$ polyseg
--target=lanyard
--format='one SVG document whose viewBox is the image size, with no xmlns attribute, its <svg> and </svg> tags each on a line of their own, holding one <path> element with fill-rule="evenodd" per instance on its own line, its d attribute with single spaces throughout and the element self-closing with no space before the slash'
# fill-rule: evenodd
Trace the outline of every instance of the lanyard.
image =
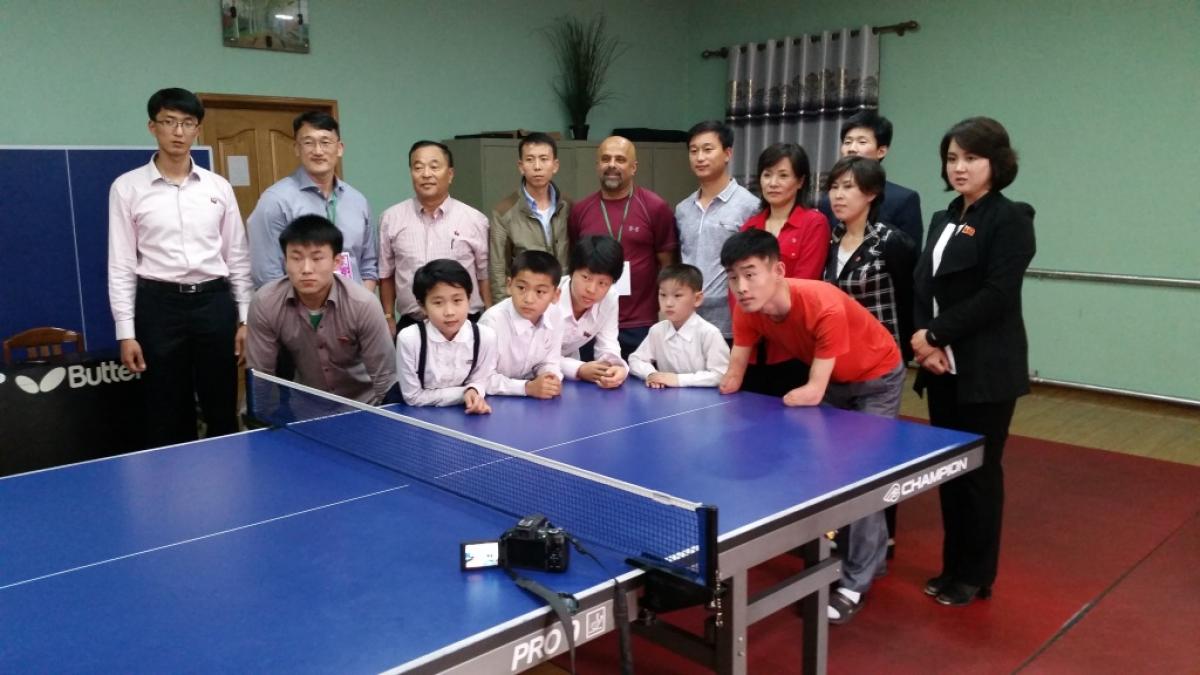
<svg viewBox="0 0 1200 675">
<path fill-rule="evenodd" d="M 326 202 L 326 216 L 330 222 L 336 224 L 337 201 L 338 201 L 336 193 L 331 191 L 330 197 Z"/>
<path fill-rule="evenodd" d="M 601 198 L 601 211 L 605 221 L 610 236 L 614 237 L 619 244 L 623 234 L 623 229 L 625 225 L 635 189 L 632 185 L 630 193 L 625 205 L 621 221 L 617 232 L 614 236 L 611 224 L 603 198 Z"/>
</svg>

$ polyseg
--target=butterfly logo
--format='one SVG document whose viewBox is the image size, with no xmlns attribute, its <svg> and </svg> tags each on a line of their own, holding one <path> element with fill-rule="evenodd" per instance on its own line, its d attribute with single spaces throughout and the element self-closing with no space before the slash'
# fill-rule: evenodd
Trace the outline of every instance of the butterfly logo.
<svg viewBox="0 0 1200 675">
<path fill-rule="evenodd" d="M 64 367 L 57 367 L 44 374 L 40 382 L 36 381 L 28 376 L 19 375 L 14 378 L 14 383 L 23 391 L 29 394 L 47 393 L 57 388 L 65 379 L 67 371 Z M 0 374 L 0 382 L 3 382 L 3 376 Z"/>
</svg>

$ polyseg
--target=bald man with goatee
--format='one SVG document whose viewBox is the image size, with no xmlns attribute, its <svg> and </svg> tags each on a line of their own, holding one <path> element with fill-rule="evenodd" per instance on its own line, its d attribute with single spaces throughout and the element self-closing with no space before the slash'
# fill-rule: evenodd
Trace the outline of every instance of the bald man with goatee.
<svg viewBox="0 0 1200 675">
<path fill-rule="evenodd" d="M 603 140 L 597 149 L 597 173 L 600 184 L 600 190 L 577 202 L 572 208 L 567 225 L 572 246 L 583 236 L 606 235 L 618 240 L 623 249 L 626 267 L 622 280 L 629 278 L 630 291 L 620 299 L 618 340 L 625 358 L 638 347 L 658 318 L 657 289 L 657 276 L 660 269 L 674 263 L 678 246 L 673 208 L 651 190 L 636 186 L 637 158 L 635 145 L 625 137 L 613 136 Z"/>
</svg>

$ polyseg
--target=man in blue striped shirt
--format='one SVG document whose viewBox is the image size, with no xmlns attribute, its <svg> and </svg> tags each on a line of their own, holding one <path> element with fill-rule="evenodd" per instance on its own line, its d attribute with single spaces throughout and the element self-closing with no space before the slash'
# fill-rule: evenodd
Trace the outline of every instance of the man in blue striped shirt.
<svg viewBox="0 0 1200 675">
<path fill-rule="evenodd" d="M 295 150 L 302 166 L 264 191 L 247 222 L 251 257 L 251 271 L 255 288 L 287 275 L 278 237 L 287 225 L 301 215 L 320 215 L 333 222 L 343 234 L 343 252 L 335 272 L 342 276 L 354 280 L 373 292 L 378 281 L 378 240 L 373 227 L 369 205 L 364 195 L 336 176 L 335 171 L 344 151 L 337 120 L 323 111 L 308 111 L 294 119 Z"/>
</svg>

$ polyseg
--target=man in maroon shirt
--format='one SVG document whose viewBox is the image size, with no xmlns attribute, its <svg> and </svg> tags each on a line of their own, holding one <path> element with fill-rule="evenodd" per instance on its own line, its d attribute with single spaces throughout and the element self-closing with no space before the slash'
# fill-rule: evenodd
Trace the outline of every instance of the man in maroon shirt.
<svg viewBox="0 0 1200 675">
<path fill-rule="evenodd" d="M 592 235 L 613 236 L 623 247 L 626 269 L 622 279 L 629 278 L 630 291 L 620 298 L 618 339 L 624 359 L 638 347 L 658 318 L 657 291 L 657 277 L 659 270 L 675 262 L 677 247 L 676 226 L 672 207 L 655 192 L 633 185 L 637 167 L 636 147 L 628 139 L 614 136 L 603 140 L 597 150 L 597 171 L 601 190 L 573 204 L 568 222 L 568 230 L 572 248 L 581 237 Z"/>
</svg>

